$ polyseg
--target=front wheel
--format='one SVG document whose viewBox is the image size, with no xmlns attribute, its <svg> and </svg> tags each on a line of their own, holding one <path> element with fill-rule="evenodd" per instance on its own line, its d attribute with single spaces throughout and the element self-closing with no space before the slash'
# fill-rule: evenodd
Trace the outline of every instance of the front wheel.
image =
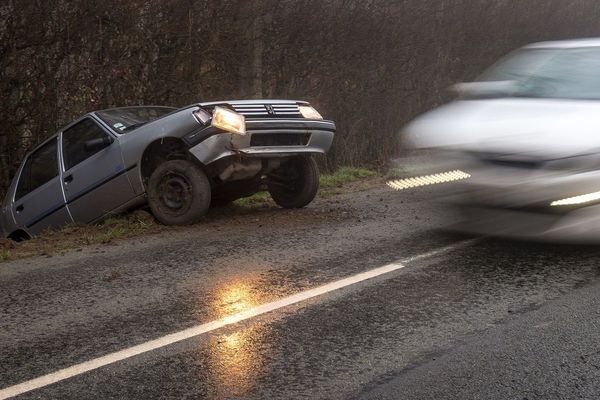
<svg viewBox="0 0 600 400">
<path fill-rule="evenodd" d="M 203 171 L 189 160 L 171 160 L 160 165 L 152 174 L 148 183 L 148 201 L 151 211 L 159 222 L 166 225 L 188 225 L 198 222 L 206 213 L 210 205 L 211 195 L 211 187 L 208 179 Z"/>
<path fill-rule="evenodd" d="M 292 158 L 283 164 L 269 175 L 267 183 L 269 192 L 275 203 L 284 208 L 301 208 L 309 204 L 315 197 L 319 188 L 319 171 L 317 163 L 312 156 L 298 156 Z"/>
</svg>

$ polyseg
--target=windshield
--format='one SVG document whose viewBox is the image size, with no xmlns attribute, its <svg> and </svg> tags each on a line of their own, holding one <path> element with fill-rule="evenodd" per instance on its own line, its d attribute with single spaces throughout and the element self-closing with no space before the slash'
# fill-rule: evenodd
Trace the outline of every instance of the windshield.
<svg viewBox="0 0 600 400">
<path fill-rule="evenodd" d="M 600 100 L 600 48 L 591 47 L 589 48 L 555 49 L 525 49 L 517 51 L 488 70 L 478 81 L 483 82 L 496 82 L 501 81 L 512 82 L 510 93 L 505 93 L 506 96 L 567 99 L 583 99 Z"/>
<path fill-rule="evenodd" d="M 126 107 L 100 111 L 96 113 L 103 121 L 118 133 L 127 133 L 147 123 L 157 119 L 175 110 L 176 108 L 152 106 L 150 107 Z"/>
</svg>

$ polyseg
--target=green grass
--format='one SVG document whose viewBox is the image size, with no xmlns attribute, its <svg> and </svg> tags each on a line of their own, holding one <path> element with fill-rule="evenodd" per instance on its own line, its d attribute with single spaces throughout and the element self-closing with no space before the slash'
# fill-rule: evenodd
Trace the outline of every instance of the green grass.
<svg viewBox="0 0 600 400">
<path fill-rule="evenodd" d="M 251 206 L 262 205 L 268 203 L 271 199 L 269 193 L 265 191 L 262 191 L 248 197 L 237 199 L 232 203 L 239 206 Z"/>
<path fill-rule="evenodd" d="M 7 261 L 11 259 L 11 252 L 8 250 L 0 250 L 0 262 Z"/>
<path fill-rule="evenodd" d="M 333 173 L 320 175 L 320 187 L 325 190 L 320 192 L 320 197 L 326 197 L 332 193 L 331 188 L 339 187 L 345 184 L 357 181 L 363 179 L 376 176 L 377 172 L 364 168 L 346 167 L 342 167 Z M 267 191 L 257 193 L 252 196 L 236 200 L 233 204 L 240 206 L 260 206 L 268 203 L 272 201 Z"/>
<path fill-rule="evenodd" d="M 95 241 L 102 243 L 106 243 L 121 238 L 133 236 L 137 236 L 146 232 L 152 228 L 155 224 L 152 220 L 146 221 L 133 215 L 120 215 L 122 216 L 117 216 L 107 219 L 100 224 L 104 229 L 102 234 L 95 236 Z"/>
<path fill-rule="evenodd" d="M 144 220 L 134 213 L 129 215 L 119 215 L 108 218 L 98 224 L 89 226 L 73 225 L 66 226 L 57 233 L 67 237 L 74 236 L 75 245 L 80 244 L 90 245 L 93 244 L 109 243 L 118 239 L 141 235 L 157 225 L 151 220 Z M 51 231 L 48 235 L 55 235 Z M 71 244 L 67 247 L 73 247 Z"/>
<path fill-rule="evenodd" d="M 335 172 L 331 174 L 326 174 L 321 176 L 320 181 L 320 185 L 322 188 L 326 188 L 339 186 L 343 184 L 353 182 L 362 179 L 375 176 L 378 174 L 376 172 L 365 168 L 342 167 Z"/>
<path fill-rule="evenodd" d="M 152 216 L 148 213 L 142 213 L 138 211 L 131 214 L 114 216 L 94 225 L 84 225 L 70 224 L 57 231 L 47 231 L 30 240 L 19 243 L 11 243 L 11 248 L 4 244 L 4 248 L 0 247 L 0 262 L 2 262 L 34 256 L 50 256 L 61 253 L 67 250 L 92 245 L 108 244 L 118 239 L 133 237 L 156 231 L 159 227 L 153 220 Z"/>
</svg>

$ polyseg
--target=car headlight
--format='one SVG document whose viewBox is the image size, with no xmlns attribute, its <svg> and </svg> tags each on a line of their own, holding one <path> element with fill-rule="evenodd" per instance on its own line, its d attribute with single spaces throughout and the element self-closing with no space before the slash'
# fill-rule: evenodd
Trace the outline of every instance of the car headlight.
<svg viewBox="0 0 600 400">
<path fill-rule="evenodd" d="M 571 206 L 584 204 L 589 203 L 596 202 L 600 200 L 600 192 L 592 192 L 594 193 L 589 193 L 554 201 L 549 205 L 553 207 L 560 206 Z"/>
<path fill-rule="evenodd" d="M 300 105 L 299 108 L 300 112 L 304 118 L 309 119 L 313 119 L 322 120 L 323 118 L 319 112 L 311 106 L 305 105 Z"/>
<path fill-rule="evenodd" d="M 246 135 L 246 130 L 245 117 L 242 115 L 228 109 L 218 106 L 214 108 L 212 121 L 211 125 L 215 127 L 232 133 L 236 133 L 242 135 Z"/>
</svg>

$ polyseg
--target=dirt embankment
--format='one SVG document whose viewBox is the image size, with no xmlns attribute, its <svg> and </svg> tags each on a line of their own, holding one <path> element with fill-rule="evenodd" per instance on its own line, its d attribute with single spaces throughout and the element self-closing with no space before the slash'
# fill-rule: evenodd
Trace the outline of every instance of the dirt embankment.
<svg viewBox="0 0 600 400">
<path fill-rule="evenodd" d="M 384 178 L 371 176 L 350 182 L 328 182 L 312 205 L 305 209 L 289 210 L 280 209 L 268 197 L 261 193 L 249 198 L 243 199 L 226 207 L 212 208 L 202 223 L 187 227 L 169 227 L 158 224 L 148 211 L 141 209 L 128 214 L 110 218 L 98 224 L 92 225 L 70 225 L 58 231 L 48 231 L 28 241 L 17 243 L 9 239 L 0 239 L 0 262 L 39 256 L 44 257 L 51 257 L 71 251 L 81 251 L 89 247 L 102 252 L 102 247 L 117 244 L 128 239 L 159 235 L 167 235 L 180 232 L 199 230 L 212 230 L 217 231 L 252 226 L 259 228 L 266 226 L 284 226 L 299 224 L 319 223 L 324 221 L 333 222 L 350 217 L 350 211 L 345 208 L 343 198 L 359 192 L 383 185 Z"/>
</svg>

